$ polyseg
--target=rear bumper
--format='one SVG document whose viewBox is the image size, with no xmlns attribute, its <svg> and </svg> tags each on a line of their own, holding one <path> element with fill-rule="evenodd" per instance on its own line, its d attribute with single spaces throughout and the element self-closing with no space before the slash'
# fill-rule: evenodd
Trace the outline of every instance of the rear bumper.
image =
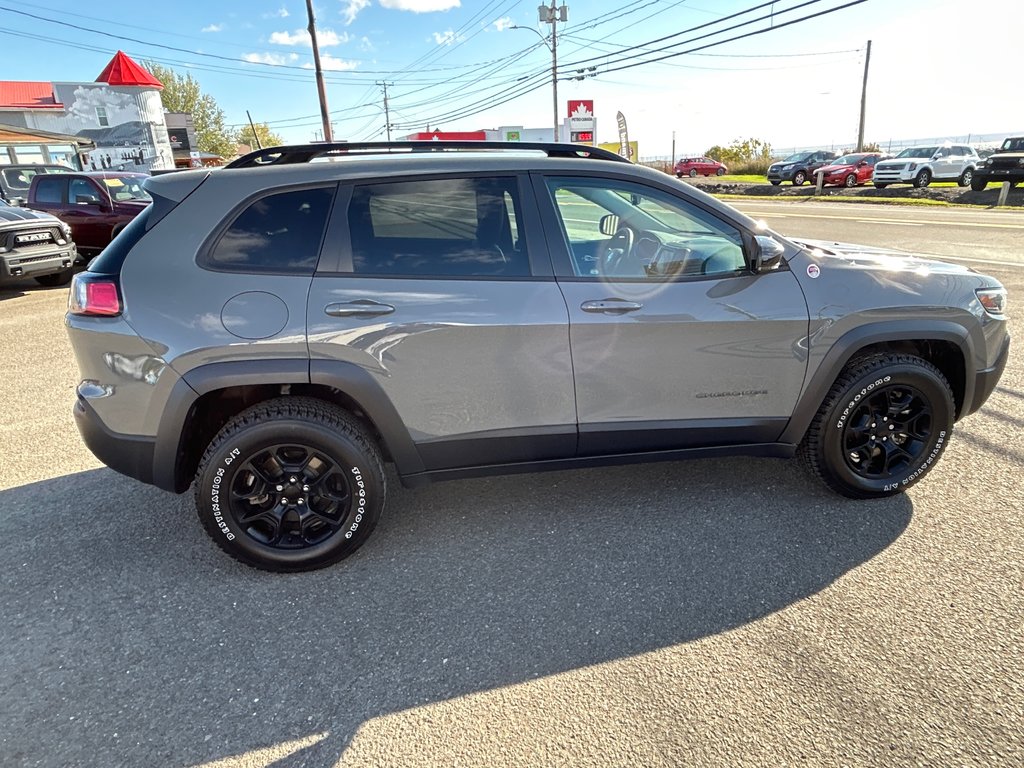
<svg viewBox="0 0 1024 768">
<path fill-rule="evenodd" d="M 1002 348 L 997 358 L 995 365 L 990 368 L 976 372 L 973 398 L 969 408 L 964 414 L 965 416 L 975 412 L 986 402 L 996 386 L 1005 368 L 1007 362 L 1010 343 L 1010 337 L 1007 335 L 1003 342 Z"/>
<path fill-rule="evenodd" d="M 89 404 L 80 396 L 74 406 L 74 417 L 80 433 L 86 445 L 99 460 L 112 469 L 120 473 L 149 484 L 153 484 L 153 462 L 156 439 L 116 433 L 109 430 Z"/>
</svg>

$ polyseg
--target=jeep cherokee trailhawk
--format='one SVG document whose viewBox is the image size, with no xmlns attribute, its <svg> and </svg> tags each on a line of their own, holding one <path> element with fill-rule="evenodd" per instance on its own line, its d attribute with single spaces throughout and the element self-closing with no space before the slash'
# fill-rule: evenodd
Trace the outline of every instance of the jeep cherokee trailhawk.
<svg viewBox="0 0 1024 768">
<path fill-rule="evenodd" d="M 997 281 L 964 268 L 855 247 L 792 242 L 687 184 L 597 149 L 570 145 L 402 142 L 281 147 L 254 152 L 215 172 L 191 171 L 147 180 L 153 201 L 72 285 L 67 323 L 81 372 L 75 415 L 85 442 L 101 460 L 118 471 L 178 494 L 193 486 L 199 518 L 218 546 L 247 564 L 278 571 L 319 568 L 349 555 L 367 539 L 385 506 L 385 461 L 407 485 L 484 474 L 729 454 L 802 457 L 812 471 L 838 493 L 863 499 L 899 493 L 928 473 L 948 443 L 953 424 L 985 402 L 1001 373 L 1008 353 L 1004 289 Z"/>
</svg>

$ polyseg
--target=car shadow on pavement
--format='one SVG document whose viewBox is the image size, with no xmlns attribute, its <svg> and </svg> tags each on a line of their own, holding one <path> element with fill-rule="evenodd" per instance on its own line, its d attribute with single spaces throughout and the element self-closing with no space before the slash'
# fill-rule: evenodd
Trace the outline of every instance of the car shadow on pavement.
<svg viewBox="0 0 1024 768">
<path fill-rule="evenodd" d="M 905 496 L 859 503 L 833 495 L 805 476 L 793 461 L 729 459 L 501 477 L 440 484 L 409 492 L 391 478 L 389 505 L 377 530 L 360 552 L 329 570 L 275 576 L 234 563 L 206 538 L 192 510 L 191 493 L 178 498 L 101 469 L 0 491 L 4 613 L 0 629 L 0 718 L 6 725 L 0 749 L 16 765 L 196 765 L 321 733 L 321 740 L 273 763 L 280 766 L 335 764 L 362 723 L 382 715 L 681 644 L 747 624 L 815 594 L 894 543 L 911 521 L 912 502 Z"/>
</svg>

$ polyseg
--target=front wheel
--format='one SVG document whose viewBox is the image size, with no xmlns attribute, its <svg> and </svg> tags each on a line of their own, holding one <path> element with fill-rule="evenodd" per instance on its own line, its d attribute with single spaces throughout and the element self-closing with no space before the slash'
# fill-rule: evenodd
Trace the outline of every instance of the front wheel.
<svg viewBox="0 0 1024 768">
<path fill-rule="evenodd" d="M 889 185 L 886 183 L 882 183 L 874 182 L 874 187 L 878 189 L 883 189 L 887 187 Z"/>
<path fill-rule="evenodd" d="M 948 443 L 955 415 L 954 399 L 948 381 L 934 365 L 916 356 L 891 353 L 856 359 L 846 367 L 821 406 L 799 448 L 800 455 L 807 467 L 833 490 L 850 498 L 878 498 L 901 492 L 920 480 L 933 467 Z"/>
<path fill-rule="evenodd" d="M 725 175 L 725 169 L 723 168 L 719 168 L 715 171 L 717 176 L 721 176 Z"/>
<path fill-rule="evenodd" d="M 792 182 L 793 186 L 801 186 L 805 183 L 806 179 L 806 174 L 802 169 L 794 174 Z"/>
<path fill-rule="evenodd" d="M 958 186 L 963 187 L 972 186 L 974 175 L 974 170 L 969 168 L 964 170 L 958 180 Z"/>
<path fill-rule="evenodd" d="M 858 183 L 856 174 L 852 173 L 845 178 L 845 187 L 850 188 L 857 187 Z"/>
<path fill-rule="evenodd" d="M 980 178 L 975 174 L 970 181 L 970 186 L 973 191 L 983 191 L 987 186 L 987 182 L 984 178 Z"/>
<path fill-rule="evenodd" d="M 916 188 L 924 188 L 930 185 L 931 179 L 931 172 L 927 169 L 922 169 L 917 175 L 914 180 L 912 185 Z"/>
<path fill-rule="evenodd" d="M 696 169 L 691 169 L 688 174 L 690 178 L 695 178 L 698 174 Z"/>
<path fill-rule="evenodd" d="M 201 523 L 218 546 L 234 558 L 250 566 L 271 571 L 304 571 L 328 566 L 352 554 L 366 541 L 379 519 L 385 501 L 386 487 L 380 451 L 360 424 L 347 413 L 333 405 L 312 398 L 292 397 L 270 400 L 247 409 L 228 422 L 211 442 L 200 464 L 196 477 L 195 504 Z"/>
<path fill-rule="evenodd" d="M 770 180 L 770 184 L 773 186 L 777 186 L 780 185 L 781 182 L 776 180 Z"/>
</svg>

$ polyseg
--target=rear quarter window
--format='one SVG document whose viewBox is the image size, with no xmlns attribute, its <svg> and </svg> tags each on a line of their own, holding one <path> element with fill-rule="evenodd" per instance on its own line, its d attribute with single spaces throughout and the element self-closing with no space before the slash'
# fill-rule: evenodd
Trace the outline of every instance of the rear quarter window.
<svg viewBox="0 0 1024 768">
<path fill-rule="evenodd" d="M 251 203 L 238 214 L 201 261 L 202 266 L 216 270 L 267 273 L 312 274 L 317 264 L 326 224 L 335 193 L 335 186 L 285 191 L 264 196 Z"/>
</svg>

